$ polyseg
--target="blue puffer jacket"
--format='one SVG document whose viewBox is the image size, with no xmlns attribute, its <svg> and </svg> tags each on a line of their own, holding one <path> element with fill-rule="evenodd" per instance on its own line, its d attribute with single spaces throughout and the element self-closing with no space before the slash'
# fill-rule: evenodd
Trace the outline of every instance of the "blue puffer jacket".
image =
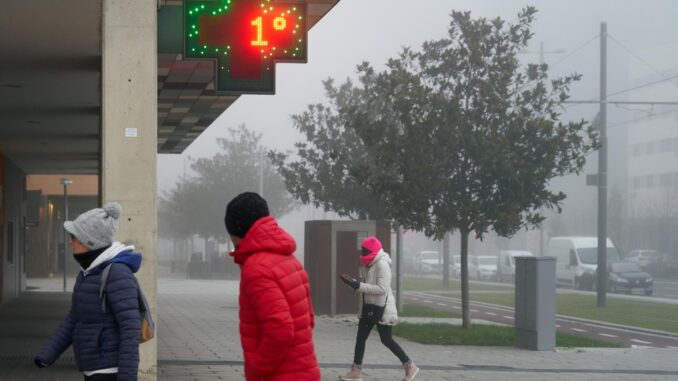
<svg viewBox="0 0 678 381">
<path fill-rule="evenodd" d="M 74 351 L 76 364 L 81 371 L 90 371 L 118 367 L 118 381 L 128 381 L 137 380 L 139 357 L 140 317 L 138 298 L 138 285 L 134 273 L 138 271 L 141 263 L 141 254 L 134 252 L 132 246 L 125 246 L 116 242 L 99 256 L 86 271 L 82 271 L 78 276 L 74 287 L 70 312 L 36 357 L 40 361 L 51 365 L 72 343 Z M 106 297 L 107 304 L 106 313 L 102 311 L 99 294 L 102 269 L 112 263 L 108 277 Z"/>
</svg>

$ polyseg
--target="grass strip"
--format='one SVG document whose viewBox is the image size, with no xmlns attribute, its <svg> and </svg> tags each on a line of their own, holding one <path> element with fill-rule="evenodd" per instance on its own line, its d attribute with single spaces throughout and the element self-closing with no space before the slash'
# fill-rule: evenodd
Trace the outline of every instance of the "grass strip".
<svg viewBox="0 0 678 381">
<path fill-rule="evenodd" d="M 621 298 L 612 295 L 608 295 L 606 307 L 602 308 L 597 307 L 595 294 L 588 295 L 563 293 L 556 296 L 556 310 L 557 314 L 642 328 L 678 333 L 678 304 L 669 304 Z M 471 301 L 481 302 L 514 307 L 514 295 L 503 293 L 471 293 Z M 460 298 L 460 293 L 450 293 L 444 295 Z"/>
<path fill-rule="evenodd" d="M 445 311 L 438 309 L 433 308 L 422 305 L 414 304 L 403 304 L 403 311 L 399 315 L 403 317 L 421 317 L 444 318 L 459 318 L 462 316 L 460 314 L 453 312 Z"/>
<path fill-rule="evenodd" d="M 449 288 L 444 288 L 442 284 L 442 278 L 432 278 L 412 276 L 405 276 L 403 279 L 403 290 L 408 291 L 448 291 L 452 292 L 456 291 L 460 291 L 460 280 L 451 278 Z M 505 286 L 470 282 L 469 287 L 471 291 L 510 291 L 514 288 Z M 393 286 L 395 288 L 395 282 Z"/>
<path fill-rule="evenodd" d="M 487 325 L 472 325 L 469 329 L 464 329 L 460 326 L 448 324 L 436 323 L 417 324 L 407 323 L 400 323 L 394 327 L 393 333 L 398 336 L 419 343 L 433 345 L 460 345 L 483 346 L 515 346 L 515 331 L 513 327 Z M 556 337 L 556 347 L 608 347 L 613 348 L 621 346 L 613 343 L 557 332 Z"/>
</svg>

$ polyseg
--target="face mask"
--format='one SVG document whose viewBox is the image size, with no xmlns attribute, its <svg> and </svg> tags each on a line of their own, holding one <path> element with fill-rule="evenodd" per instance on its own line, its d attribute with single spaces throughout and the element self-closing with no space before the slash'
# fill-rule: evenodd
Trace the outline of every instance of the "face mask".
<svg viewBox="0 0 678 381">
<path fill-rule="evenodd" d="M 83 270 L 87 270 L 89 267 L 99 255 L 105 251 L 108 247 L 98 249 L 94 250 L 84 253 L 80 254 L 73 254 L 74 259 L 78 262 Z"/>
</svg>

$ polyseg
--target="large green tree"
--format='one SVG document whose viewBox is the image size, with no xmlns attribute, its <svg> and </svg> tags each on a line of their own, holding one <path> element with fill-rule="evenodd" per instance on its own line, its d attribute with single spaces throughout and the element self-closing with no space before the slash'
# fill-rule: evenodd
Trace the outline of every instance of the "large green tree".
<svg viewBox="0 0 678 381">
<path fill-rule="evenodd" d="M 288 162 L 278 155 L 277 163 L 294 195 L 304 194 L 315 201 L 332 206 L 332 200 L 322 200 L 333 192 L 317 193 L 305 180 L 327 167 L 345 169 L 341 174 L 356 185 L 341 190 L 355 190 L 357 196 L 374 199 L 396 223 L 438 239 L 450 232 L 459 231 L 461 239 L 463 325 L 470 326 L 468 280 L 468 238 L 471 233 L 480 240 L 490 230 L 508 238 L 521 229 L 536 227 L 543 221 L 542 208 L 559 210 L 566 194 L 553 191 L 548 185 L 554 177 L 582 171 L 586 156 L 597 146 L 595 130 L 585 120 L 561 122 L 562 102 L 568 99 L 569 87 L 580 75 L 549 79 L 547 65 L 520 65 L 516 54 L 526 47 L 532 35 L 530 27 L 537 9 L 529 7 L 520 12 L 515 23 L 508 23 L 501 19 L 472 18 L 469 12 L 452 12 L 447 38 L 425 42 L 419 50 L 405 49 L 396 57 L 389 60 L 385 70 L 378 72 L 368 62 L 358 66 L 359 84 L 348 81 L 336 88 L 331 80 L 325 83 L 330 106 L 311 105 L 307 112 L 295 118 L 295 125 L 306 134 L 309 142 L 301 144 L 297 161 Z M 348 159 L 335 162 L 335 152 L 349 151 Z M 354 156 L 359 158 L 358 171 L 350 164 Z M 311 174 L 301 177 L 288 175 L 294 171 Z M 344 136 L 355 136 L 355 141 L 345 142 Z M 310 145 L 314 150 L 310 160 L 307 152 Z M 324 182 L 324 187 L 335 187 L 331 182 Z"/>
</svg>

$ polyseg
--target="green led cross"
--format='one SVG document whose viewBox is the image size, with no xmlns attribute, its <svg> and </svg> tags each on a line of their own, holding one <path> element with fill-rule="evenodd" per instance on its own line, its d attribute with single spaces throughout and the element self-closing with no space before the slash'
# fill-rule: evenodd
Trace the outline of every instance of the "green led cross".
<svg viewBox="0 0 678 381">
<path fill-rule="evenodd" d="M 219 92 L 238 94 L 247 93 L 267 93 L 271 94 L 275 92 L 275 62 L 306 62 L 306 43 L 307 35 L 305 2 L 274 3 L 270 0 L 185 0 L 184 5 L 184 54 L 186 59 L 205 59 L 216 60 L 215 84 Z"/>
</svg>

